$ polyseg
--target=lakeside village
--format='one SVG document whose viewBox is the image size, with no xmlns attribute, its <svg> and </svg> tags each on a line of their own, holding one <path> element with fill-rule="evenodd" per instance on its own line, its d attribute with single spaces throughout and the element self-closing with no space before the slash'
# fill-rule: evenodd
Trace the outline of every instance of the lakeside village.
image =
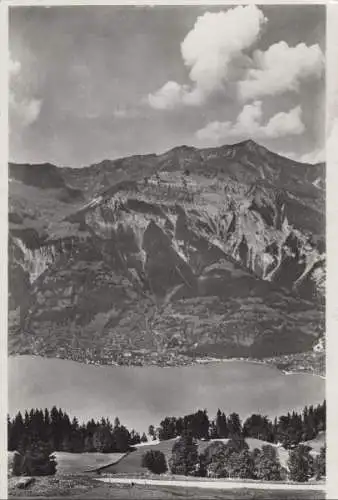
<svg viewBox="0 0 338 500">
<path fill-rule="evenodd" d="M 304 353 L 286 354 L 274 357 L 260 359 L 247 357 L 234 357 L 224 358 L 191 353 L 180 353 L 173 349 L 167 349 L 164 351 L 156 352 L 145 349 L 119 349 L 108 347 L 100 348 L 88 348 L 58 347 L 54 350 L 41 347 L 35 352 L 23 352 L 20 354 L 30 354 L 48 357 L 54 357 L 99 366 L 151 366 L 170 367 L 187 366 L 199 363 L 223 362 L 232 360 L 254 362 L 274 366 L 286 373 L 292 372 L 303 373 L 309 373 L 321 376 L 325 376 L 325 352 L 319 352 L 315 350 Z"/>
</svg>

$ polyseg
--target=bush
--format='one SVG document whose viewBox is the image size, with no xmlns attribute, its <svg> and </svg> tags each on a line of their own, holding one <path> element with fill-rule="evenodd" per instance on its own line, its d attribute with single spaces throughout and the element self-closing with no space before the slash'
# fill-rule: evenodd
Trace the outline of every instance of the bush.
<svg viewBox="0 0 338 500">
<path fill-rule="evenodd" d="M 47 443 L 38 442 L 30 444 L 22 453 L 16 452 L 14 457 L 12 474 L 16 476 L 26 475 L 27 476 L 36 476 L 55 475 L 57 462 L 56 464 L 55 456 L 51 454 L 51 450 Z"/>
<path fill-rule="evenodd" d="M 165 473 L 167 470 L 167 465 L 166 461 L 165 456 L 161 451 L 155 450 L 148 450 L 143 454 L 142 459 L 142 467 L 146 468 L 153 473 L 158 474 Z"/>
</svg>

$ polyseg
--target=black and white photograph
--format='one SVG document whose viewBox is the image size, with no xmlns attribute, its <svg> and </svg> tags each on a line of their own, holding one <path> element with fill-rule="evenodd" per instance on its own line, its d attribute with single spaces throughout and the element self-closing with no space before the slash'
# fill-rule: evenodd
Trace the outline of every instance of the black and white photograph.
<svg viewBox="0 0 338 500">
<path fill-rule="evenodd" d="M 326 496 L 326 252 L 326 156 L 327 5 L 291 3 L 265 4 L 230 2 L 220 5 L 93 5 L 8 5 L 8 350 L 7 473 L 8 498 L 97 499 L 323 500 Z"/>
</svg>

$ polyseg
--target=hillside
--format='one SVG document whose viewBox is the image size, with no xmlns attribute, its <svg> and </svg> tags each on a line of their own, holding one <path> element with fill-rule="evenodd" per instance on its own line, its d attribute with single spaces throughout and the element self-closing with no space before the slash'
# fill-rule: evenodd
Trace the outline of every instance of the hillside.
<svg viewBox="0 0 338 500">
<path fill-rule="evenodd" d="M 96 470 L 104 474 L 126 474 L 131 475 L 141 474 L 147 472 L 142 465 L 142 458 L 144 453 L 149 450 L 154 450 L 161 451 L 165 456 L 168 463 L 171 456 L 173 446 L 177 438 L 162 441 L 150 442 L 138 446 L 136 450 L 127 454 L 120 460 L 109 465 L 103 465 Z M 283 447 L 275 444 L 251 437 L 245 439 L 250 451 L 257 449 L 261 450 L 263 446 L 271 446 L 275 448 L 277 453 L 278 458 L 282 467 L 288 470 L 288 465 L 289 451 Z M 318 437 L 313 440 L 303 443 L 311 447 L 311 455 L 316 456 L 320 451 L 321 447 L 325 446 L 325 432 L 321 432 Z M 199 454 L 203 453 L 206 448 L 214 441 L 220 441 L 226 444 L 230 439 L 212 439 L 208 441 L 202 440 L 197 440 Z"/>
<path fill-rule="evenodd" d="M 262 358 L 311 351 L 324 333 L 325 259 L 325 165 L 306 165 L 278 156 L 250 140 L 235 145 L 204 149 L 181 146 L 160 155 L 136 156 L 102 163 L 80 169 L 60 168 L 50 165 L 9 165 L 9 295 L 10 353 L 30 353 L 103 363 L 142 364 L 181 364 L 202 356 Z"/>
<path fill-rule="evenodd" d="M 98 468 L 110 465 L 110 466 L 121 459 L 125 455 L 120 453 L 80 453 L 58 452 L 53 452 L 57 463 L 57 470 L 56 472 L 57 476 L 68 475 L 82 475 L 87 473 L 97 471 Z M 8 469 L 10 475 L 12 470 L 15 452 L 13 451 L 7 451 L 8 463 Z"/>
<path fill-rule="evenodd" d="M 130 475 L 141 474 L 147 472 L 142 465 L 142 455 L 148 450 L 154 450 L 161 451 L 165 456 L 168 463 L 171 456 L 173 446 L 177 438 L 168 440 L 157 442 L 153 444 L 151 442 L 138 447 L 136 451 L 133 451 L 123 457 L 118 463 L 107 466 L 105 465 L 98 469 L 101 473 L 108 474 L 126 474 Z M 282 447 L 260 440 L 253 438 L 248 438 L 245 440 L 249 447 L 249 450 L 260 449 L 265 445 L 269 445 L 275 447 L 282 467 L 286 468 L 289 455 L 288 451 Z M 198 440 L 198 453 L 200 454 L 214 441 L 220 441 L 226 444 L 230 439 L 217 439 L 208 441 Z"/>
</svg>

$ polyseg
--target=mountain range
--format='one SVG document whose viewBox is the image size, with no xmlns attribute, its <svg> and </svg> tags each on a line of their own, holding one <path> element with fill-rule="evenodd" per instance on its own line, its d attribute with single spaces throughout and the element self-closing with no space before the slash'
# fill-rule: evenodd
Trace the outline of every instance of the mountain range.
<svg viewBox="0 0 338 500">
<path fill-rule="evenodd" d="M 249 140 L 236 144 L 204 149 L 181 146 L 159 155 L 153 154 L 110 160 L 81 168 L 58 167 L 51 164 L 9 164 L 9 352 L 63 357 L 90 362 L 128 364 L 182 364 L 203 357 L 246 357 L 259 359 L 310 352 L 322 341 L 325 328 L 325 164 L 303 164 L 281 156 Z"/>
</svg>

